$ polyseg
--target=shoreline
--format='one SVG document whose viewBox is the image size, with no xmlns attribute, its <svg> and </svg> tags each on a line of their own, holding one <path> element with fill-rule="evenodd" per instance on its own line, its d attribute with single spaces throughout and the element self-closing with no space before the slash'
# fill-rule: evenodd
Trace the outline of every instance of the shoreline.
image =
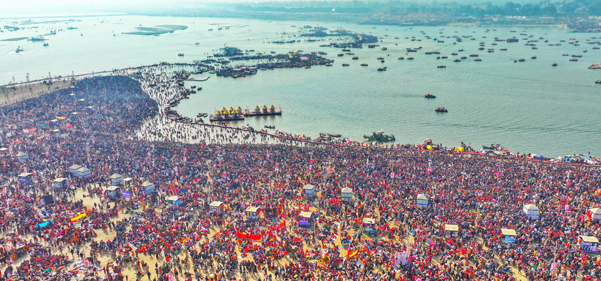
<svg viewBox="0 0 601 281">
<path fill-rule="evenodd" d="M 260 141 L 254 144 L 276 144 L 277 142 L 301 144 L 305 146 L 310 145 L 345 146 L 370 147 L 375 147 L 395 149 L 404 149 L 407 144 L 395 143 L 377 143 L 341 138 L 334 138 L 330 141 L 320 141 L 311 137 L 307 137 L 290 133 L 276 131 L 276 133 L 271 133 L 263 129 L 259 130 L 216 124 L 215 123 L 181 122 L 168 118 L 159 108 L 159 116 L 149 120 L 138 129 L 138 137 L 140 137 L 139 132 L 153 120 L 162 118 L 177 124 L 184 124 L 199 128 L 202 127 L 217 129 L 228 132 L 232 130 L 239 133 L 248 133 L 265 138 L 277 139 L 276 143 L 264 142 Z M 0 107 L 13 104 L 28 99 L 51 93 L 57 90 L 64 89 L 77 83 L 77 78 L 84 78 L 88 76 L 105 75 L 111 76 L 120 75 L 124 75 L 142 84 L 149 81 L 143 81 L 139 79 L 135 79 L 132 75 L 140 70 L 147 68 L 169 68 L 198 66 L 198 63 L 161 63 L 157 64 L 127 68 L 119 70 L 104 71 L 68 76 L 67 77 L 59 76 L 52 78 L 58 80 L 55 85 L 56 89 L 51 91 L 42 83 L 29 84 L 35 81 L 48 81 L 48 79 L 39 79 L 28 82 L 23 82 L 0 86 L 0 94 L 2 90 L 8 93 L 5 87 L 10 86 L 16 87 L 16 90 L 10 90 L 15 93 L 21 90 L 21 95 L 14 94 L 14 97 L 8 99 L 2 104 L 1 99 L 3 95 L 0 95 Z M 476 150 L 468 152 L 463 152 L 457 151 L 455 147 L 443 147 L 439 150 L 445 153 L 462 153 L 497 158 L 496 155 L 487 155 Z M 512 154 L 509 157 L 516 159 L 525 159 L 535 161 L 541 160 L 534 158 L 530 158 L 530 155 L 540 156 L 534 153 L 521 153 L 520 156 Z M 158 103 L 161 108 L 168 104 L 167 100 L 161 100 L 147 91 L 150 83 L 146 83 L 146 88 L 145 93 Z M 560 156 L 546 157 L 543 160 L 555 163 L 575 164 L 580 165 L 579 163 L 575 163 L 565 162 L 556 158 Z M 201 143 L 200 139 L 172 140 L 168 141 L 193 144 L 194 143 Z M 146 141 L 165 141 L 157 138 L 147 138 Z M 425 145 L 421 144 L 408 144 L 413 148 Z M 215 142 L 221 144 L 234 144 L 236 143 L 223 141 L 221 142 Z M 68 82 L 59 80 L 68 78 L 71 77 L 72 81 Z M 162 119 L 159 124 L 163 125 L 168 124 Z M 591 164 L 582 164 L 585 166 L 598 166 Z M 180 91 L 186 89 L 178 85 Z M 27 87 L 31 87 L 30 92 L 26 92 Z M 591 159 L 599 159 L 598 157 L 590 156 Z M 177 96 L 177 94 L 169 98 L 171 99 Z M 195 131 L 199 129 L 189 129 Z M 209 140 L 208 144 L 213 142 Z"/>
</svg>

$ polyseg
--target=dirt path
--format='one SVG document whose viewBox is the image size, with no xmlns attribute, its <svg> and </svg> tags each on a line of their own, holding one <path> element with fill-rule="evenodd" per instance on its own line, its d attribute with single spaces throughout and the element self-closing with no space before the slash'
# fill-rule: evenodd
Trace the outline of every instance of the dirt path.
<svg viewBox="0 0 601 281">
<path fill-rule="evenodd" d="M 51 84 L 37 83 L 28 84 L 24 85 L 12 86 L 0 87 L 0 107 L 8 105 L 24 100 L 32 98 L 52 92 L 58 90 L 67 88 L 71 86 L 71 82 L 61 81 L 56 81 Z"/>
</svg>

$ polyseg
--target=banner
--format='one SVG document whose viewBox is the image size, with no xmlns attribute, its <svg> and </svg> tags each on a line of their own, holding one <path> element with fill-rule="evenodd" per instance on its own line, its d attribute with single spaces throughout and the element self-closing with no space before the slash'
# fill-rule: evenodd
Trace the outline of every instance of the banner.
<svg viewBox="0 0 601 281">
<path fill-rule="evenodd" d="M 130 199 L 131 197 L 131 191 L 122 190 L 122 196 L 123 198 L 127 198 Z"/>
</svg>

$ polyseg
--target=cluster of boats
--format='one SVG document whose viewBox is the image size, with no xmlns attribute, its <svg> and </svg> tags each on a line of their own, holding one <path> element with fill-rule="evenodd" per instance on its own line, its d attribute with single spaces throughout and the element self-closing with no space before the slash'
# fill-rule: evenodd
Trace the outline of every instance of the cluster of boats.
<svg viewBox="0 0 601 281">
<path fill-rule="evenodd" d="M 384 133 L 382 130 L 378 132 L 373 132 L 372 135 L 364 135 L 364 138 L 368 140 L 366 141 L 373 142 L 394 142 L 396 139 L 394 135 L 393 134 L 389 135 L 384 134 Z"/>
<path fill-rule="evenodd" d="M 435 109 L 435 112 L 440 113 L 446 113 L 449 111 L 444 107 L 439 107 Z M 424 95 L 424 98 L 429 99 L 435 99 L 436 97 L 437 96 L 427 93 L 429 94 Z"/>
<path fill-rule="evenodd" d="M 323 133 L 319 133 L 319 137 L 317 137 L 317 140 L 321 140 L 330 141 L 335 138 L 340 138 L 343 136 L 340 134 L 335 134 Z"/>
</svg>

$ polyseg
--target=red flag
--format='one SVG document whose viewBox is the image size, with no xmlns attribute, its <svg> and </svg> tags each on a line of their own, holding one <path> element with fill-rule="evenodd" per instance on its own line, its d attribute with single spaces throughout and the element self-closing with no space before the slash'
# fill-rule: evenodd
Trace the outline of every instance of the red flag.
<svg viewBox="0 0 601 281">
<path fill-rule="evenodd" d="M 587 213 L 586 213 L 589 220 L 593 219 L 592 218 L 592 212 L 589 210 L 587 210 Z"/>
<path fill-rule="evenodd" d="M 241 239 L 243 239 L 247 238 L 248 235 L 246 233 L 238 232 L 240 231 L 235 231 L 236 238 L 237 237 Z"/>
<path fill-rule="evenodd" d="M 262 236 L 261 234 L 250 234 L 249 233 L 248 238 L 252 240 L 257 241 L 261 240 Z"/>
</svg>

